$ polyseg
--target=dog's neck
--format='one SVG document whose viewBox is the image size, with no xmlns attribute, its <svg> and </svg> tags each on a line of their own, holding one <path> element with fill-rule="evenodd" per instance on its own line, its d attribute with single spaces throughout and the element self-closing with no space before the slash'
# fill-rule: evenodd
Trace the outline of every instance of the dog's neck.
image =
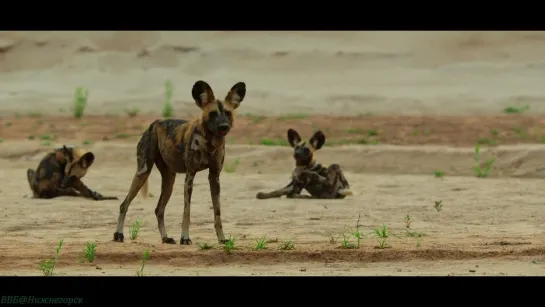
<svg viewBox="0 0 545 307">
<path fill-rule="evenodd" d="M 193 133 L 197 134 L 201 136 L 205 139 L 207 147 L 208 146 L 210 146 L 214 148 L 218 148 L 225 145 L 225 136 L 217 136 L 212 134 L 203 122 L 201 122 L 200 125 L 195 126 Z"/>
<path fill-rule="evenodd" d="M 316 167 L 320 165 L 314 160 L 310 163 L 305 165 L 296 165 L 296 168 L 302 170 L 311 170 L 311 171 L 316 168 Z"/>
</svg>

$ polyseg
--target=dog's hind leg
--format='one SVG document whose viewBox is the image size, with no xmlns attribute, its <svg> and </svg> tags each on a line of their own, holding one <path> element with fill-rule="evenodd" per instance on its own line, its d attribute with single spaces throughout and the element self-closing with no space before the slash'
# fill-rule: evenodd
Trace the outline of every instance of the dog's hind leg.
<svg viewBox="0 0 545 307">
<path fill-rule="evenodd" d="M 175 244 L 177 242 L 172 238 L 168 237 L 167 234 L 164 221 L 164 217 L 165 209 L 172 194 L 176 176 L 176 173 L 170 171 L 164 162 L 161 157 L 157 157 L 156 165 L 161 174 L 162 179 L 161 192 L 155 211 L 158 223 L 158 227 L 161 237 L 163 243 L 171 244 Z"/>
<path fill-rule="evenodd" d="M 138 173 L 134 175 L 129 191 L 126 197 L 120 206 L 120 210 L 118 218 L 118 222 L 116 230 L 114 234 L 114 241 L 120 242 L 124 242 L 124 237 L 123 233 L 124 223 L 128 209 L 132 201 L 136 196 L 141 188 L 147 180 L 151 172 L 151 168 L 146 172 L 139 175 Z"/>
<path fill-rule="evenodd" d="M 118 218 L 118 222 L 114 236 L 114 241 L 119 242 L 124 242 L 124 237 L 123 233 L 124 223 L 129 206 L 140 190 L 146 183 L 155 163 L 155 158 L 158 153 L 157 139 L 153 135 L 152 126 L 150 129 L 144 133 L 137 146 L 137 171 L 134 176 L 128 193 L 126 197 L 120 206 L 120 212 Z"/>
<path fill-rule="evenodd" d="M 350 189 L 349 184 L 342 171 L 338 164 L 333 164 L 328 167 L 328 178 L 330 182 L 332 189 L 333 193 L 335 193 L 335 198 L 345 198 L 346 196 L 353 195 L 352 191 Z"/>
</svg>

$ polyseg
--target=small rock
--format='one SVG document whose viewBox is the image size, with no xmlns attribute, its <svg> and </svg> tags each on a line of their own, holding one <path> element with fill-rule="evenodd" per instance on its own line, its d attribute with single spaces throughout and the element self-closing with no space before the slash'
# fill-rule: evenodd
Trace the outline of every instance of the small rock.
<svg viewBox="0 0 545 307">
<path fill-rule="evenodd" d="M 306 268 L 302 268 L 298 271 L 305 272 L 306 272 Z"/>
<path fill-rule="evenodd" d="M 272 210 L 273 213 L 277 211 L 276 210 Z"/>
<path fill-rule="evenodd" d="M 473 272 L 472 273 L 476 272 L 476 270 L 470 269 L 469 272 Z"/>
<path fill-rule="evenodd" d="M 93 47 L 84 45 L 85 46 L 80 46 L 77 51 L 81 53 L 90 53 L 95 51 L 95 49 Z"/>
<path fill-rule="evenodd" d="M 140 51 L 137 55 L 137 57 L 144 57 L 148 56 L 150 52 L 149 51 L 148 49 L 144 49 Z"/>
<path fill-rule="evenodd" d="M 4 53 L 9 51 L 10 50 L 16 45 L 14 41 L 2 39 L 0 39 L 0 53 Z"/>
<path fill-rule="evenodd" d="M 98 270 L 102 270 L 102 268 L 97 265 L 96 268 Z"/>
<path fill-rule="evenodd" d="M 397 269 L 397 272 L 402 272 L 402 269 Z"/>
</svg>

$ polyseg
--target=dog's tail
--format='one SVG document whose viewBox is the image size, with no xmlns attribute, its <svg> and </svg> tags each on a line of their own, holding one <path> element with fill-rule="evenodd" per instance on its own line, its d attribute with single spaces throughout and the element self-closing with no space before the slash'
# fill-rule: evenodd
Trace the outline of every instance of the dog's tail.
<svg viewBox="0 0 545 307">
<path fill-rule="evenodd" d="M 339 194 L 346 197 L 347 196 L 352 196 L 353 194 L 353 192 L 349 189 L 340 189 L 339 191 L 338 189 L 338 194 Z"/>
<path fill-rule="evenodd" d="M 148 198 L 149 194 L 148 187 L 148 179 L 146 179 L 146 180 L 142 187 L 140 191 L 140 195 L 145 199 Z"/>
</svg>

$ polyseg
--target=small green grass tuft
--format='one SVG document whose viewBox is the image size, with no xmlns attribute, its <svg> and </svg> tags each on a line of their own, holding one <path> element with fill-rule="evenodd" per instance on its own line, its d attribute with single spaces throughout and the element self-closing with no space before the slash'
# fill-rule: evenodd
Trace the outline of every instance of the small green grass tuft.
<svg viewBox="0 0 545 307">
<path fill-rule="evenodd" d="M 74 102 L 73 111 L 74 117 L 78 118 L 82 118 L 88 101 L 88 91 L 86 88 L 78 87 L 75 91 L 74 98 Z"/>
<path fill-rule="evenodd" d="M 262 138 L 264 139 L 260 139 L 259 144 L 267 146 L 289 146 L 289 144 L 287 140 L 283 139 L 276 139 Z"/>
<path fill-rule="evenodd" d="M 496 145 L 496 140 L 488 138 L 479 138 L 477 141 L 478 144 L 483 145 L 487 145 L 491 146 Z"/>
<path fill-rule="evenodd" d="M 441 178 L 444 177 L 445 173 L 444 171 L 439 170 L 435 170 L 434 172 L 434 176 L 437 178 Z"/>
<path fill-rule="evenodd" d="M 96 247 L 98 245 L 94 242 L 86 242 L 85 247 L 83 252 L 84 254 L 85 260 L 86 258 L 88 262 L 92 263 L 96 258 Z"/>
<path fill-rule="evenodd" d="M 357 241 L 356 242 L 356 248 L 359 248 L 360 246 L 360 242 L 362 238 L 362 235 L 359 229 L 360 225 L 360 218 L 361 214 L 358 215 L 358 219 L 357 221 L 355 230 L 352 234 Z"/>
<path fill-rule="evenodd" d="M 125 114 L 126 113 L 128 117 L 132 118 L 138 115 L 139 113 L 139 109 L 135 107 L 131 107 L 133 108 L 127 109 L 125 110 Z"/>
<path fill-rule="evenodd" d="M 474 165 L 473 170 L 475 174 L 478 178 L 483 178 L 488 177 L 490 170 L 492 166 L 496 159 L 492 158 L 488 159 L 485 163 L 482 163 L 481 159 L 480 150 L 480 145 L 476 143 L 475 150 L 475 157 L 474 157 L 476 162 L 475 167 Z"/>
<path fill-rule="evenodd" d="M 380 228 L 378 228 L 374 229 L 374 237 L 378 238 L 378 245 L 376 248 L 382 249 L 387 248 L 392 246 L 387 243 L 387 239 L 391 236 L 390 235 L 394 236 L 398 237 L 397 236 L 390 232 L 387 227 L 386 224 L 382 224 Z"/>
<path fill-rule="evenodd" d="M 295 120 L 304 119 L 308 117 L 308 114 L 299 113 L 295 113 L 293 114 L 289 114 L 281 116 L 276 119 L 280 120 Z"/>
<path fill-rule="evenodd" d="M 529 105 L 524 105 L 526 106 L 509 106 L 504 109 L 503 112 L 507 114 L 519 114 L 529 110 Z"/>
<path fill-rule="evenodd" d="M 420 238 L 426 235 L 425 233 L 421 232 L 412 231 L 406 230 L 406 235 L 409 237 Z"/>
<path fill-rule="evenodd" d="M 368 136 L 378 136 L 378 131 L 374 129 L 372 129 L 368 131 Z"/>
<path fill-rule="evenodd" d="M 358 128 L 351 128 L 345 131 L 348 133 L 351 134 L 362 134 L 364 133 L 362 129 Z"/>
<path fill-rule="evenodd" d="M 279 244 L 278 248 L 282 250 L 291 250 L 295 249 L 294 244 L 291 240 L 287 240 L 289 241 L 285 241 Z"/>
<path fill-rule="evenodd" d="M 492 129 L 490 132 L 493 137 L 496 138 L 499 136 L 499 131 L 496 129 Z"/>
<path fill-rule="evenodd" d="M 224 247 L 227 253 L 232 253 L 235 247 L 235 238 L 230 236 L 227 240 L 229 240 L 225 243 Z"/>
<path fill-rule="evenodd" d="M 228 164 L 227 163 L 224 167 L 225 172 L 229 173 L 233 173 L 237 171 L 236 170 L 239 164 L 239 158 L 236 158 L 232 163 Z"/>
<path fill-rule="evenodd" d="M 404 218 L 406 228 L 409 229 L 412 222 L 411 216 L 408 213 L 405 217 L 405 220 Z"/>
<path fill-rule="evenodd" d="M 165 118 L 170 118 L 172 117 L 174 112 L 172 102 L 173 91 L 174 89 L 173 85 L 168 79 L 165 83 L 165 99 L 162 111 L 162 116 Z"/>
<path fill-rule="evenodd" d="M 40 268 L 43 272 L 45 276 L 52 276 L 58 259 L 61 248 L 62 248 L 63 240 L 60 240 L 54 257 L 53 259 L 49 259 L 42 261 L 39 265 Z"/>
<path fill-rule="evenodd" d="M 256 245 L 255 249 L 258 250 L 262 250 L 267 249 L 268 240 L 265 235 L 263 237 L 256 239 Z"/>
<path fill-rule="evenodd" d="M 442 211 L 443 207 L 442 200 L 436 201 L 438 200 L 434 201 L 434 207 L 438 212 Z"/>
<path fill-rule="evenodd" d="M 135 240 L 138 237 L 141 225 L 140 221 L 138 220 L 136 220 L 134 224 L 130 227 L 129 231 L 130 237 L 131 240 Z"/>
<path fill-rule="evenodd" d="M 137 271 L 137 276 L 142 277 L 144 276 L 144 268 L 147 261 L 149 257 L 150 253 L 149 254 L 149 249 L 146 249 L 143 254 L 143 258 L 142 263 L 140 270 Z"/>
<path fill-rule="evenodd" d="M 356 247 L 356 245 L 350 241 L 351 236 L 350 234 L 342 233 L 343 240 L 342 240 L 340 248 L 347 249 L 355 249 Z"/>
<path fill-rule="evenodd" d="M 341 235 L 343 238 L 340 248 L 347 249 L 356 249 L 360 247 L 360 244 L 363 237 L 363 235 L 360 231 L 360 220 L 361 214 L 359 214 L 358 217 L 356 224 L 355 229 L 349 233 L 342 233 Z M 336 240 L 332 235 L 329 242 L 332 243 L 336 242 Z M 350 242 L 352 237 L 356 239 L 356 243 Z"/>
<path fill-rule="evenodd" d="M 55 140 L 56 138 L 56 136 L 52 134 L 48 134 L 40 136 L 40 140 L 49 141 Z"/>
<path fill-rule="evenodd" d="M 119 133 L 113 136 L 115 137 L 113 138 L 118 139 L 126 139 L 130 137 L 130 135 L 125 133 Z"/>
</svg>

